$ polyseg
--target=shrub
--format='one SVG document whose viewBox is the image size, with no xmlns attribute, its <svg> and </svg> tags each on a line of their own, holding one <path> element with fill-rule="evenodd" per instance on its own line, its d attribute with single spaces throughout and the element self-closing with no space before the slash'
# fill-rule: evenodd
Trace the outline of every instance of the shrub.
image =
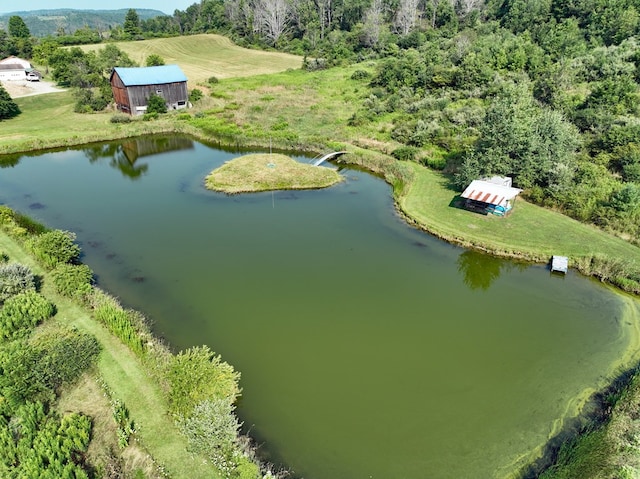
<svg viewBox="0 0 640 479">
<path fill-rule="evenodd" d="M 83 467 L 85 461 L 78 461 L 78 458 L 83 458 L 90 441 L 92 423 L 89 417 L 77 413 L 65 414 L 62 418 L 41 402 L 30 402 L 19 407 L 11 418 L 0 421 L 0 466 L 3 472 L 3 477 L 24 477 L 76 479 L 92 477 Z"/>
<path fill-rule="evenodd" d="M 51 269 L 57 265 L 63 263 L 73 263 L 77 262 L 81 251 L 79 246 L 74 243 L 76 236 L 74 233 L 60 230 L 53 230 L 29 239 L 24 243 L 26 247 L 46 268 Z"/>
<path fill-rule="evenodd" d="M 104 97 L 101 91 L 94 92 L 94 91 L 88 88 L 80 88 L 76 90 L 76 103 L 74 107 L 74 112 L 79 113 L 87 113 L 99 111 L 105 109 L 109 102 L 109 99 Z"/>
<path fill-rule="evenodd" d="M 435 156 L 437 157 L 430 156 L 425 159 L 424 163 L 429 167 L 435 170 L 442 170 L 446 167 L 447 163 L 447 159 L 441 156 Z"/>
<path fill-rule="evenodd" d="M 212 76 L 208 78 L 207 81 L 208 84 L 213 85 L 219 83 L 219 79 L 217 78 L 218 77 Z"/>
<path fill-rule="evenodd" d="M 100 350 L 99 344 L 93 336 L 70 329 L 59 327 L 38 336 L 32 341 L 18 341 L 10 343 L 7 347 L 0 349 L 0 394 L 4 400 L 2 405 L 13 409 L 27 401 L 43 400 L 49 403 L 55 396 L 55 391 L 65 384 L 73 382 L 95 363 Z"/>
<path fill-rule="evenodd" d="M 164 59 L 160 56 L 156 54 L 151 54 L 147 57 L 146 62 L 146 66 L 150 67 L 153 66 L 160 66 L 165 65 Z"/>
<path fill-rule="evenodd" d="M 372 75 L 368 71 L 364 70 L 355 70 L 351 76 L 352 81 L 353 80 L 360 80 L 369 79 Z"/>
<path fill-rule="evenodd" d="M 160 115 L 156 112 L 152 112 L 154 113 L 145 113 L 143 116 L 143 121 L 149 121 L 156 120 L 159 116 Z"/>
<path fill-rule="evenodd" d="M 135 432 L 134 424 L 129 415 L 129 411 L 121 400 L 116 399 L 111 401 L 112 411 L 113 417 L 118 429 L 117 433 L 118 437 L 118 443 L 119 447 L 124 449 L 128 446 L 130 437 Z"/>
<path fill-rule="evenodd" d="M 203 94 L 201 90 L 196 88 L 195 88 L 189 92 L 189 102 L 194 103 L 198 101 L 203 98 Z"/>
<path fill-rule="evenodd" d="M 110 118 L 110 122 L 115 124 L 130 123 L 132 120 L 131 116 L 126 114 L 115 114 Z"/>
<path fill-rule="evenodd" d="M 16 212 L 5 206 L 0 206 L 0 227 L 11 236 L 15 238 L 22 239 L 26 238 L 30 234 L 40 234 L 46 231 L 46 227 L 34 221 L 26 216 Z"/>
<path fill-rule="evenodd" d="M 217 398 L 204 401 L 195 406 L 192 414 L 187 418 L 178 421 L 178 427 L 187 438 L 189 442 L 189 449 L 194 452 L 206 455 L 217 468 L 228 477 L 230 470 L 235 467 L 232 462 L 232 455 L 240 425 L 234 413 L 233 398 Z"/>
<path fill-rule="evenodd" d="M 348 126 L 357 127 L 362 126 L 372 121 L 374 115 L 369 111 L 363 110 L 355 111 L 347 121 Z"/>
<path fill-rule="evenodd" d="M 197 404 L 203 401 L 216 399 L 229 398 L 233 401 L 239 394 L 239 388 L 238 384 L 239 374 L 228 364 L 206 346 L 189 348 L 175 356 L 169 369 L 168 378 L 171 387 L 169 396 L 171 412 L 178 417 L 185 418 L 190 417 Z"/>
<path fill-rule="evenodd" d="M 0 303 L 17 294 L 27 291 L 35 290 L 35 278 L 30 268 L 19 263 L 1 264 L 0 267 Z"/>
<path fill-rule="evenodd" d="M 418 150 L 416 147 L 408 146 L 403 146 L 396 149 L 391 153 L 393 157 L 398 160 L 405 161 L 411 161 L 415 160 Z"/>
<path fill-rule="evenodd" d="M 156 94 L 151 94 L 148 100 L 147 105 L 147 113 L 153 113 L 162 114 L 167 112 L 167 107 L 165 99 L 161 96 Z"/>
<path fill-rule="evenodd" d="M 100 346 L 96 338 L 89 334 L 80 332 L 74 329 L 59 327 L 35 339 L 32 346 L 40 353 L 41 358 L 35 372 L 39 380 L 52 389 L 57 389 L 64 384 L 71 383 L 77 379 L 88 369 L 93 365 L 100 351 Z"/>
<path fill-rule="evenodd" d="M 191 119 L 191 115 L 188 113 L 181 113 L 176 116 L 177 121 L 178 120 L 187 120 Z"/>
<path fill-rule="evenodd" d="M 20 333 L 28 330 L 34 327 L 41 322 L 51 317 L 55 312 L 55 308 L 53 304 L 42 295 L 34 291 L 28 291 L 16 295 L 6 300 L 5 304 L 0 311 L 0 337 L 3 339 L 8 339 L 16 336 Z"/>
<path fill-rule="evenodd" d="M 59 264 L 51 273 L 52 280 L 57 292 L 65 296 L 78 300 L 84 301 L 87 296 L 91 291 L 91 287 L 93 279 L 93 273 L 87 265 L 81 264 L 77 265 L 67 264 Z"/>
</svg>

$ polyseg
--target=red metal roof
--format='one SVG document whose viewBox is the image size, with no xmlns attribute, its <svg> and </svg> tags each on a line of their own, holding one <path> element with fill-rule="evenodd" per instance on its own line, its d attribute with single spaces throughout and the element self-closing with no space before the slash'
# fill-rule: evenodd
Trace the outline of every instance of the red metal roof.
<svg viewBox="0 0 640 479">
<path fill-rule="evenodd" d="M 480 180 L 474 180 L 464 191 L 461 196 L 466 199 L 469 199 L 493 205 L 504 205 L 507 201 L 512 199 L 523 190 L 520 189 L 504 186 Z"/>
</svg>

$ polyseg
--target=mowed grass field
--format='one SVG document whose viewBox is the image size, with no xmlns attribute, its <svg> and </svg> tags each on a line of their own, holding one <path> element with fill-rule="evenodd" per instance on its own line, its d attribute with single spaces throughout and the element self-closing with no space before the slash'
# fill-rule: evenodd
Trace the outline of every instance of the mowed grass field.
<svg viewBox="0 0 640 479">
<path fill-rule="evenodd" d="M 235 77 L 242 77 L 280 72 L 290 69 L 299 69 L 302 65 L 302 57 L 278 52 L 269 52 L 247 49 L 237 46 L 228 38 L 213 34 L 201 34 L 197 35 L 156 39 L 128 42 L 115 42 L 116 46 L 129 55 L 132 59 L 143 67 L 149 54 L 156 54 L 163 58 L 166 64 L 178 64 L 187 77 L 190 89 L 214 76 L 220 79 Z M 94 51 L 105 47 L 102 44 L 81 46 L 84 51 Z"/>
</svg>

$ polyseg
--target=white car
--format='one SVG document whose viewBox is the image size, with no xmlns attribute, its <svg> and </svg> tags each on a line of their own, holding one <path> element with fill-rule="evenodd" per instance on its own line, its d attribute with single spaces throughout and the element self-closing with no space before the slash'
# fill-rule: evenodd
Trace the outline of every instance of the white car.
<svg viewBox="0 0 640 479">
<path fill-rule="evenodd" d="M 26 79 L 29 81 L 40 81 L 40 77 L 37 73 L 31 72 L 30 72 L 26 74 Z"/>
</svg>

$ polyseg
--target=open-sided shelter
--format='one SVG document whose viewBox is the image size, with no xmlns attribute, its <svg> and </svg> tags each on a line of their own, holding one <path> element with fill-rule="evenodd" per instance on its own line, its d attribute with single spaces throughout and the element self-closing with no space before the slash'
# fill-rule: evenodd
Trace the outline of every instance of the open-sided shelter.
<svg viewBox="0 0 640 479">
<path fill-rule="evenodd" d="M 489 180 L 473 180 L 460 196 L 465 199 L 465 208 L 487 214 L 492 214 L 500 216 L 506 216 L 511 210 L 516 197 L 522 190 L 510 186 L 510 181 L 498 181 L 498 178 L 493 178 Z"/>
<path fill-rule="evenodd" d="M 117 67 L 112 70 L 110 81 L 115 101 L 119 110 L 133 115 L 145 114 L 147 108 L 149 97 L 154 94 L 164 97 L 168 110 L 186 108 L 188 104 L 187 78 L 177 64 L 158 66 L 131 68 Z"/>
</svg>

